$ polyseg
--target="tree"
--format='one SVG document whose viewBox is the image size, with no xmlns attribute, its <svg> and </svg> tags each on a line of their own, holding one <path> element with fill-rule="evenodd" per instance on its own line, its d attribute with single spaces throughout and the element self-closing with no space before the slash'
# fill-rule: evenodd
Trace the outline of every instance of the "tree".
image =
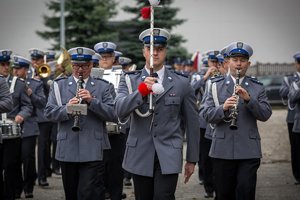
<svg viewBox="0 0 300 200">
<path fill-rule="evenodd" d="M 136 0 L 136 6 L 132 7 L 127 6 L 123 8 L 124 11 L 135 15 L 132 19 L 122 22 L 119 27 L 120 27 L 119 41 L 118 44 L 120 50 L 127 56 L 131 58 L 137 64 L 138 68 L 143 67 L 144 59 L 142 53 L 142 46 L 138 39 L 139 34 L 144 30 L 150 28 L 150 21 L 141 18 L 140 9 L 150 5 L 147 0 Z M 172 63 L 175 57 L 187 58 L 188 54 L 186 49 L 180 46 L 185 41 L 182 36 L 178 35 L 172 33 L 172 29 L 177 26 L 183 23 L 185 20 L 176 18 L 176 15 L 179 10 L 180 9 L 171 7 L 173 0 L 161 0 L 160 5 L 162 5 L 162 8 L 155 8 L 154 21 L 155 27 L 164 28 L 170 31 L 172 35 L 170 40 L 168 43 L 168 50 L 167 63 Z"/>
<path fill-rule="evenodd" d="M 118 32 L 109 25 L 108 20 L 116 14 L 116 4 L 114 0 L 65 0 L 65 21 L 66 49 L 81 46 L 92 48 L 97 42 L 104 41 L 112 41 L 117 40 L 118 36 Z M 51 30 L 45 31 L 37 31 L 37 34 L 44 39 L 49 40 L 53 40 L 52 49 L 60 49 L 60 0 L 51 0 L 47 5 L 48 9 L 53 11 L 53 16 L 48 16 L 44 15 L 44 24 Z"/>
</svg>

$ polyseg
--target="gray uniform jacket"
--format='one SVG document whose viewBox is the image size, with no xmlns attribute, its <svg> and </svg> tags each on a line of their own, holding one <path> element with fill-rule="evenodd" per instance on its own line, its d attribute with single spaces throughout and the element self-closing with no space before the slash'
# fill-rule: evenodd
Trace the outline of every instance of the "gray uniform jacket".
<svg viewBox="0 0 300 200">
<path fill-rule="evenodd" d="M 106 121 L 116 121 L 116 115 L 114 114 L 113 99 L 110 93 L 110 87 L 107 81 L 90 77 L 89 78 L 85 88 L 89 91 L 94 98 L 92 100 L 88 106 L 88 112 L 86 116 L 80 116 L 80 123 L 81 131 L 77 132 L 73 132 L 71 129 L 74 123 L 74 119 L 66 112 L 66 105 L 70 99 L 76 96 L 77 85 L 73 76 L 68 77 L 55 80 L 59 87 L 59 91 L 60 93 L 62 106 L 58 105 L 54 90 L 53 83 L 51 87 L 48 100 L 45 110 L 45 116 L 50 120 L 58 123 L 57 147 L 56 152 L 56 159 L 60 161 L 71 162 L 80 162 L 99 161 L 103 159 L 103 149 L 109 149 L 110 146 L 105 126 Z"/>
<path fill-rule="evenodd" d="M 157 154 L 161 168 L 162 174 L 167 174 L 180 173 L 182 169 L 183 155 L 183 143 L 184 133 L 181 127 L 181 122 L 185 123 L 187 142 L 187 147 L 186 160 L 190 162 L 197 162 L 199 157 L 199 135 L 198 113 L 194 91 L 191 87 L 187 78 L 183 76 L 166 69 L 163 80 L 164 92 L 156 97 L 154 94 L 153 101 L 155 106 L 154 113 L 148 117 L 141 117 L 135 113 L 135 109 L 139 109 L 144 114 L 149 108 L 148 98 L 143 98 L 137 89 L 138 85 L 149 75 L 145 69 L 134 72 L 129 75 L 132 85 L 133 93 L 129 94 L 124 75 L 121 79 L 118 90 L 118 94 L 116 100 L 116 111 L 118 116 L 122 119 L 130 115 L 130 128 L 123 163 L 123 168 L 132 173 L 144 176 L 153 177 L 154 157 L 156 152 Z"/>
<path fill-rule="evenodd" d="M 25 89 L 25 81 L 18 78 L 15 85 L 13 95 L 12 93 L 13 103 L 13 109 L 8 113 L 7 117 L 11 119 L 14 119 L 16 115 L 19 115 L 23 117 L 25 121 L 29 116 L 31 116 L 33 112 L 33 107 L 31 103 L 31 101 L 28 95 L 26 94 Z M 13 76 L 10 76 L 7 81 L 8 81 L 9 87 L 11 86 Z"/>
<path fill-rule="evenodd" d="M 29 78 L 25 81 L 27 86 L 28 87 L 32 89 L 32 95 L 30 96 L 31 102 L 33 106 L 33 114 L 24 121 L 22 138 L 23 137 L 27 137 L 37 135 L 39 135 L 39 129 L 37 121 L 37 119 L 43 117 L 44 113 L 43 111 L 46 104 L 46 97 L 44 93 L 43 84 L 40 80 L 38 80 L 31 78 Z"/>
<path fill-rule="evenodd" d="M 299 77 L 297 73 L 292 74 L 294 75 L 286 76 L 284 78 L 281 87 L 279 91 L 280 96 L 285 100 L 288 102 L 288 112 L 287 117 L 286 119 L 287 123 L 294 123 L 295 111 L 295 105 L 292 105 L 289 100 L 288 97 L 290 86 L 293 82 L 297 82 L 299 81 Z"/>
<path fill-rule="evenodd" d="M 209 155 L 214 158 L 227 159 L 244 159 L 261 158 L 262 156 L 260 140 L 257 124 L 257 120 L 264 121 L 268 120 L 272 113 L 271 107 L 267 100 L 265 90 L 262 84 L 255 79 L 250 77 L 245 77 L 241 85 L 241 86 L 247 90 L 250 96 L 250 101 L 247 103 L 240 98 L 238 106 L 239 112 L 237 118 L 237 122 L 238 130 L 231 130 L 229 127 L 231 122 L 225 122 L 231 120 L 229 119 L 230 111 L 223 112 L 223 105 L 227 98 L 233 95 L 234 87 L 234 83 L 231 76 L 217 78 L 211 82 L 216 83 L 217 93 L 217 97 L 219 102 L 219 106 L 215 106 L 211 89 L 209 92 L 205 102 L 203 114 L 205 119 L 210 123 L 216 124 L 212 139 L 212 143 Z"/>
<path fill-rule="evenodd" d="M 8 85 L 5 79 L 1 75 L 0 77 L 0 116 L 2 112 L 3 113 L 6 113 L 12 110 L 13 106 L 12 95 L 10 94 Z M 0 143 L 2 143 L 2 134 L 0 131 Z M 1 132 L 1 128 L 0 130 Z"/>
</svg>

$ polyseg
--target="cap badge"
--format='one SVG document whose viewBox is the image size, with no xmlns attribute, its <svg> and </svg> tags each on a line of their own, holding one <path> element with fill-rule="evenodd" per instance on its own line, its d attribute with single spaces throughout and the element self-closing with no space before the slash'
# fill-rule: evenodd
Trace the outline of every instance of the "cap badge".
<svg viewBox="0 0 300 200">
<path fill-rule="evenodd" d="M 160 29 L 154 29 L 153 32 L 154 37 L 155 36 L 159 36 L 160 34 Z"/>
<path fill-rule="evenodd" d="M 108 43 L 104 42 L 106 43 L 103 43 L 103 47 L 106 48 L 108 47 Z"/>
<path fill-rule="evenodd" d="M 17 62 L 18 62 L 18 57 L 14 57 L 14 61 Z"/>
<path fill-rule="evenodd" d="M 3 51 L 2 54 L 3 56 L 7 56 L 8 52 L 7 51 Z"/>
<path fill-rule="evenodd" d="M 83 48 L 77 48 L 77 53 L 80 55 L 84 54 L 83 53 Z"/>
<path fill-rule="evenodd" d="M 243 46 L 243 43 L 241 42 L 237 42 L 237 48 L 241 48 L 242 50 Z"/>
<path fill-rule="evenodd" d="M 33 50 L 33 54 L 38 54 L 38 52 L 35 48 L 35 50 Z"/>
</svg>

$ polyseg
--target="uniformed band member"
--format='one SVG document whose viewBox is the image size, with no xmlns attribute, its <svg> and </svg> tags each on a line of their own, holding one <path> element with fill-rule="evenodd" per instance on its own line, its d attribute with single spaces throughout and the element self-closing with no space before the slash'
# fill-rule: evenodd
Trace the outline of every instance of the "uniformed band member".
<svg viewBox="0 0 300 200">
<path fill-rule="evenodd" d="M 93 66 L 94 68 L 98 68 L 99 66 L 99 62 L 101 58 L 101 56 L 97 53 L 95 53 L 92 57 Z"/>
<path fill-rule="evenodd" d="M 19 165 L 18 178 L 18 184 L 20 184 L 19 188 L 17 189 L 16 196 L 20 196 L 23 190 L 25 194 L 25 198 L 33 198 L 33 190 L 35 181 L 37 177 L 35 164 L 36 160 L 35 152 L 36 142 L 37 135 L 39 135 L 39 129 L 37 121 L 37 110 L 45 108 L 46 102 L 46 98 L 45 96 L 42 82 L 39 80 L 27 77 L 27 72 L 30 66 L 31 62 L 27 59 L 21 56 L 13 56 L 13 75 L 24 80 L 25 82 L 25 90 L 27 94 L 30 98 L 32 106 L 34 107 L 32 115 L 25 120 L 23 126 L 22 138 L 21 145 L 21 162 L 23 166 Z M 23 170 L 23 177 L 22 174 L 22 168 Z"/>
<path fill-rule="evenodd" d="M 288 112 L 287 117 L 286 119 L 288 128 L 290 144 L 291 148 L 291 158 L 292 172 L 294 177 L 296 181 L 295 184 L 299 185 L 300 183 L 300 147 L 299 149 L 300 143 L 300 130 L 293 129 L 294 126 L 297 127 L 297 123 L 296 125 L 293 124 L 298 122 L 298 116 L 300 112 L 300 110 L 297 105 L 299 104 L 299 92 L 300 68 L 300 52 L 299 52 L 294 55 L 296 71 L 293 75 L 287 76 L 284 77 L 282 85 L 280 89 L 280 94 L 283 99 L 287 100 L 288 108 Z"/>
<path fill-rule="evenodd" d="M 257 120 L 261 121 L 265 121 L 269 119 L 272 113 L 271 107 L 267 100 L 266 94 L 263 85 L 254 78 L 245 76 L 246 71 L 250 65 L 249 59 L 253 53 L 252 47 L 242 42 L 235 42 L 230 45 L 227 50 L 229 58 L 230 75 L 214 79 L 210 90 L 204 104 L 204 117 L 208 123 L 215 124 L 215 128 L 212 138 L 212 143 L 209 155 L 213 158 L 213 166 L 217 198 L 219 200 L 227 200 L 231 199 L 242 200 L 251 200 L 255 199 L 257 171 L 260 165 L 260 159 L 262 156 L 259 131 L 258 133 Z M 236 124 L 237 128 L 236 130 L 231 129 L 233 121 L 231 120 L 237 118 Z M 238 69 L 240 72 L 240 78 L 237 77 Z M 240 85 L 234 85 L 238 79 Z"/>
<path fill-rule="evenodd" d="M 119 118 L 123 120 L 129 116 L 131 120 L 129 133 L 123 163 L 123 168 L 131 173 L 133 177 L 135 196 L 136 200 L 171 199 L 175 199 L 175 192 L 177 184 L 178 176 L 182 169 L 183 157 L 182 158 L 184 133 L 181 127 L 182 118 L 184 119 L 186 131 L 187 143 L 187 151 L 185 169 L 185 182 L 187 182 L 194 171 L 195 164 L 198 160 L 199 156 L 199 126 L 193 122 L 198 120 L 197 111 L 196 100 L 194 92 L 189 83 L 188 78 L 166 69 L 164 64 L 167 53 L 167 42 L 170 37 L 169 32 L 163 29 L 158 28 L 154 28 L 154 49 L 153 53 L 154 63 L 154 70 L 157 74 L 157 77 L 150 77 L 150 44 L 150 29 L 143 31 L 138 38 L 143 42 L 143 54 L 146 60 L 145 67 L 140 71 L 129 73 L 121 78 L 118 90 L 118 95 L 116 99 L 116 112 Z M 140 116 L 144 113 L 149 110 L 149 95 L 153 85 L 156 81 L 164 87 L 164 92 L 158 95 L 153 95 L 154 112 L 150 115 L 146 116 Z M 126 84 L 127 77 L 128 75 L 129 80 Z M 131 88 L 132 92 L 128 89 Z"/>
<path fill-rule="evenodd" d="M 22 126 L 24 122 L 28 117 L 32 115 L 33 110 L 33 106 L 31 105 L 31 101 L 25 90 L 25 81 L 18 78 L 9 74 L 9 63 L 7 62 L 6 64 L 1 66 L 0 74 L 4 76 L 7 80 L 10 89 L 10 93 L 12 93 L 13 103 L 13 109 L 7 114 L 7 118 L 14 121 L 21 126 L 21 129 L 19 133 L 20 135 L 22 131 Z M 4 199 L 14 199 L 16 194 L 17 184 L 17 172 L 19 168 L 20 161 L 21 145 L 21 137 L 14 137 L 7 139 L 3 140 L 3 158 L 4 178 L 5 182 L 4 183 Z"/>
<path fill-rule="evenodd" d="M 13 106 L 12 96 L 10 92 L 9 93 L 9 88 L 7 83 L 5 79 L 2 75 L 2 72 L 3 68 L 7 68 L 9 65 L 10 56 L 12 52 L 9 50 L 0 50 L 0 98 L 0 114 L 9 112 L 12 110 Z M 2 131 L 1 129 L 0 140 L 0 198 L 4 199 L 3 198 L 3 152 L 2 135 Z"/>
<path fill-rule="evenodd" d="M 118 123 L 110 123 L 105 127 L 111 131 L 108 131 L 111 148 L 104 151 L 105 170 L 105 177 L 106 197 L 112 200 L 121 200 L 123 195 L 125 196 L 127 194 L 123 194 L 123 176 L 122 162 L 123 158 L 126 139 L 126 134 L 120 132 Z M 111 94 L 115 99 L 118 81 L 122 73 L 122 69 L 119 65 L 118 60 L 116 63 L 116 57 L 122 54 L 116 50 L 117 45 L 112 42 L 98 42 L 94 47 L 95 51 L 98 52 L 101 58 L 99 64 L 100 68 L 104 69 L 104 73 L 103 78 L 111 83 Z"/>
<path fill-rule="evenodd" d="M 49 119 L 58 123 L 57 148 L 56 155 L 56 159 L 60 161 L 61 166 L 63 183 L 65 194 L 65 198 L 68 200 L 84 199 L 89 200 L 103 200 L 104 196 L 103 173 L 104 173 L 103 150 L 111 148 L 109 142 L 105 127 L 105 121 L 114 121 L 116 118 L 114 114 L 113 103 L 113 99 L 110 93 L 110 87 L 106 80 L 92 78 L 90 75 L 92 67 L 92 56 L 95 52 L 90 49 L 82 47 L 77 47 L 69 50 L 68 52 L 71 56 L 73 72 L 72 76 L 55 80 L 51 87 L 48 102 L 45 109 L 45 114 Z M 78 104 L 80 99 L 88 105 L 87 116 L 81 115 L 79 117 L 80 131 L 75 132 L 71 129 L 74 124 L 74 117 L 66 112 L 66 104 Z M 84 89 L 77 89 L 77 82 L 79 79 L 79 75 L 82 75 L 84 81 L 83 86 Z"/>
</svg>

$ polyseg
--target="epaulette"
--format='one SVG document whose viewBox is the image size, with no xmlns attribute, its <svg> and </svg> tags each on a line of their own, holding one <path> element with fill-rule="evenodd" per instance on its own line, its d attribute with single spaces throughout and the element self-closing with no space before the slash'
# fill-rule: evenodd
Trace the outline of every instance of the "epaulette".
<svg viewBox="0 0 300 200">
<path fill-rule="evenodd" d="M 138 74 L 142 72 L 142 70 L 137 70 L 133 71 L 125 71 L 124 73 L 129 75 L 134 74 Z"/>
<path fill-rule="evenodd" d="M 59 77 L 55 79 L 55 81 L 59 81 L 65 79 L 67 79 L 67 77 L 61 76 L 63 77 Z"/>
<path fill-rule="evenodd" d="M 3 78 L 3 75 L 0 75 L 1 78 Z"/>
<path fill-rule="evenodd" d="M 41 80 L 40 79 L 32 78 L 30 79 L 37 82 L 41 82 Z"/>
<path fill-rule="evenodd" d="M 252 76 L 247 76 L 251 81 L 257 84 L 263 85 L 263 83 L 259 81 L 256 77 Z"/>
<path fill-rule="evenodd" d="M 22 78 L 17 78 L 17 80 L 24 82 L 26 81 Z"/>
<path fill-rule="evenodd" d="M 104 79 L 98 77 L 94 77 L 94 79 L 102 81 L 109 84 L 110 82 Z"/>
<path fill-rule="evenodd" d="M 218 75 L 220 76 L 214 76 L 210 78 L 211 82 L 213 83 L 214 82 L 218 82 L 222 80 L 224 80 L 225 77 L 222 75 Z"/>
<path fill-rule="evenodd" d="M 174 71 L 175 74 L 182 76 L 186 78 L 188 78 L 188 76 L 187 75 L 182 73 L 183 72 Z"/>
</svg>

